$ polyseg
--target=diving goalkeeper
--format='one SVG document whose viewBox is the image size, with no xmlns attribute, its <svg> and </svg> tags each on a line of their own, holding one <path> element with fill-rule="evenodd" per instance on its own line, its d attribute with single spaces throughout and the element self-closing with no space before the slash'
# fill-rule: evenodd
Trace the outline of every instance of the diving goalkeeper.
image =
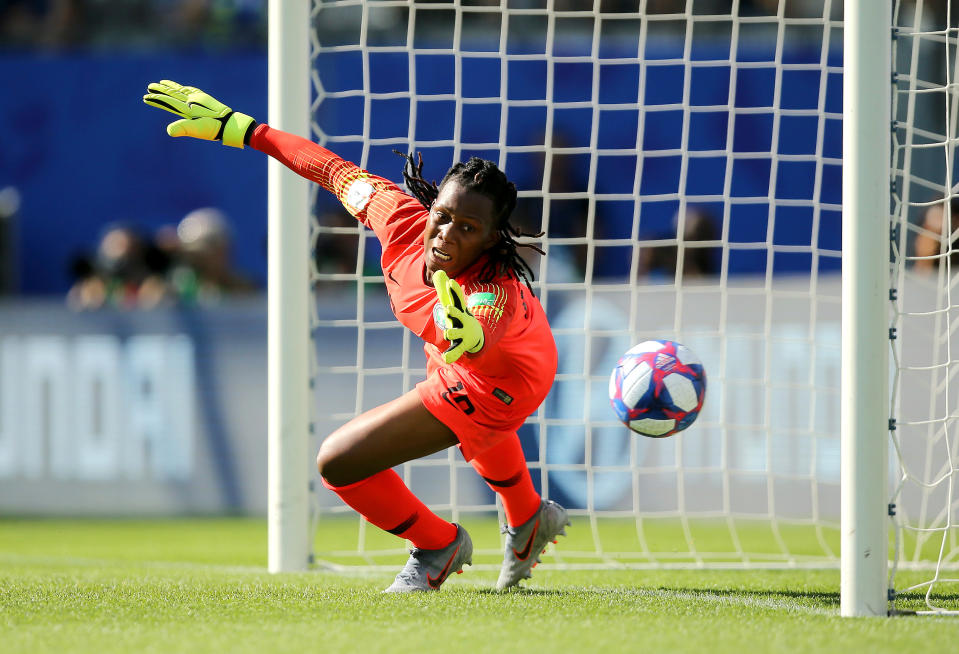
<svg viewBox="0 0 959 654">
<path fill-rule="evenodd" d="M 346 423 L 323 440 L 316 461 L 325 486 L 377 527 L 414 543 L 410 558 L 386 592 L 436 591 L 450 574 L 471 563 L 472 541 L 463 527 L 438 517 L 412 493 L 392 467 L 455 445 L 502 501 L 507 519 L 505 556 L 496 588 L 510 588 L 528 576 L 548 542 L 563 534 L 569 522 L 565 508 L 541 497 L 534 489 L 516 430 L 539 407 L 551 387 L 557 368 L 557 349 L 544 312 L 528 284 L 533 272 L 518 254 L 516 237 L 528 236 L 509 223 L 517 198 L 516 188 L 492 162 L 476 158 L 453 166 L 438 186 L 422 177 L 422 162 L 407 154 L 403 174 L 410 196 L 388 180 L 370 174 L 312 141 L 274 129 L 230 108 L 196 88 L 165 81 L 150 84 L 143 101 L 180 117 L 166 128 L 171 137 L 188 136 L 240 148 L 248 144 L 333 193 L 354 217 L 373 231 L 382 244 L 382 267 L 393 312 L 401 323 L 424 341 L 428 376 L 411 391 Z"/>
</svg>

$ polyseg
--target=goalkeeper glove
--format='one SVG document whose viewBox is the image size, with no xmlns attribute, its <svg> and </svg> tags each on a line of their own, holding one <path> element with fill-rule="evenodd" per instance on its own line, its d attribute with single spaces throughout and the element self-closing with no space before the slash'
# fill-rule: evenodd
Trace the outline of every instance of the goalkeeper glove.
<svg viewBox="0 0 959 654">
<path fill-rule="evenodd" d="M 242 148 L 256 123 L 252 117 L 233 110 L 206 93 L 194 87 L 180 85 L 172 81 L 165 80 L 147 85 L 150 92 L 142 97 L 146 104 L 174 113 L 182 119 L 167 125 L 167 133 L 174 137 L 187 136 L 211 141 L 220 140 L 227 146 Z"/>
<path fill-rule="evenodd" d="M 465 352 L 475 353 L 481 350 L 485 341 L 482 325 L 466 308 L 466 299 L 461 287 L 455 280 L 451 280 L 444 271 L 440 270 L 434 273 L 432 277 L 433 284 L 440 301 L 445 324 L 443 336 L 452 343 L 443 354 L 443 361 L 448 364 L 455 362 Z"/>
</svg>

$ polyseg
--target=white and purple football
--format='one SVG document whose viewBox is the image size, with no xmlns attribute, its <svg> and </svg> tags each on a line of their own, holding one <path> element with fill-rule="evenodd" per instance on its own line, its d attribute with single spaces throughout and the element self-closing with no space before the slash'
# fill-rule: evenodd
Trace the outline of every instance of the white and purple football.
<svg viewBox="0 0 959 654">
<path fill-rule="evenodd" d="M 610 402 L 620 421 L 636 433 L 653 438 L 666 437 L 688 428 L 695 420 L 703 405 L 706 388 L 706 374 L 701 360 L 686 346 L 670 340 L 651 340 L 640 343 L 629 350 L 620 358 L 611 375 L 609 385 Z"/>
</svg>

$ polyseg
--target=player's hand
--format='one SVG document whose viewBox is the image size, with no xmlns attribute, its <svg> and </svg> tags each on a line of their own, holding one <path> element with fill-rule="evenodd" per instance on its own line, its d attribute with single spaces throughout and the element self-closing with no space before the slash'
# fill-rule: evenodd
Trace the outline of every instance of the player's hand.
<svg viewBox="0 0 959 654">
<path fill-rule="evenodd" d="M 464 352 L 476 353 L 482 349 L 485 339 L 482 326 L 476 318 L 467 310 L 465 296 L 459 284 L 454 280 L 450 279 L 444 271 L 440 270 L 433 274 L 432 281 L 441 305 L 446 327 L 442 336 L 452 343 L 443 354 L 443 360 L 447 363 L 453 363 L 462 356 Z"/>
<path fill-rule="evenodd" d="M 186 136 L 211 141 L 220 140 L 227 146 L 243 148 L 246 138 L 256 124 L 255 120 L 248 115 L 236 112 L 206 93 L 194 87 L 181 85 L 169 80 L 148 84 L 149 93 L 143 96 L 143 101 L 147 104 L 173 113 L 181 118 L 167 126 L 167 133 L 174 137 Z"/>
</svg>

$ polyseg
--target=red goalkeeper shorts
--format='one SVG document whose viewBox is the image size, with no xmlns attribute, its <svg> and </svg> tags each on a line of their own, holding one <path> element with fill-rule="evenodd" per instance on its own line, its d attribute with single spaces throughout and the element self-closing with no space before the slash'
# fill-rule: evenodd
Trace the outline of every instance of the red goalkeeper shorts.
<svg viewBox="0 0 959 654">
<path fill-rule="evenodd" d="M 424 405 L 430 413 L 453 431 L 459 441 L 460 450 L 467 461 L 515 433 L 529 415 L 535 412 L 548 393 L 553 381 L 550 375 L 536 387 L 530 387 L 528 381 L 519 378 L 501 386 L 460 366 L 434 366 L 432 360 L 428 364 L 428 378 L 417 384 L 416 388 Z"/>
</svg>

